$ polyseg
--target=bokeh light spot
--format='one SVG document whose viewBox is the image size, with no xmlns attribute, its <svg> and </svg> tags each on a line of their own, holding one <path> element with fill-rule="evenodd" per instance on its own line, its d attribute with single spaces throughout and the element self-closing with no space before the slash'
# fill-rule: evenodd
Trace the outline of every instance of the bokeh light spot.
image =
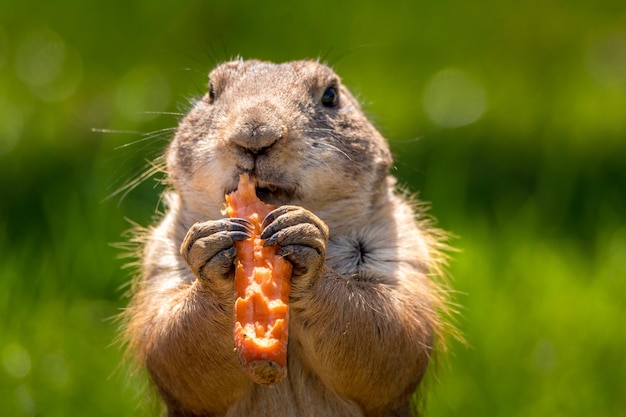
<svg viewBox="0 0 626 417">
<path fill-rule="evenodd" d="M 557 357 L 556 350 L 554 344 L 549 340 L 543 339 L 538 341 L 532 353 L 533 357 L 533 361 L 535 366 L 540 372 L 545 373 L 549 373 L 553 371 L 556 367 Z"/>
<path fill-rule="evenodd" d="M 7 100 L 0 96 L 0 156 L 9 152 L 15 147 L 21 138 L 24 128 L 24 113 L 20 107 L 14 103 Z"/>
<path fill-rule="evenodd" d="M 170 96 L 170 88 L 167 79 L 155 68 L 149 66 L 145 67 L 138 67 L 127 73 L 118 86 L 115 99 L 117 109 L 127 118 L 134 121 L 143 121 L 152 119 L 157 116 L 156 112 L 164 111 L 168 107 Z"/>
<path fill-rule="evenodd" d="M 587 66 L 590 72 L 597 81 L 602 84 L 611 86 L 626 85 L 626 33 L 613 33 L 591 43 L 587 51 Z"/>
<path fill-rule="evenodd" d="M 63 62 L 65 58 L 65 46 L 61 38 L 54 32 L 49 29 L 39 29 L 25 35 L 18 45 L 15 66 L 18 77 L 32 87 L 38 87 L 44 85 L 53 81 L 62 71 Z"/>
<path fill-rule="evenodd" d="M 453 128 L 470 124 L 478 120 L 485 113 L 487 106 L 487 99 L 485 90 L 481 84 L 471 78 L 463 71 L 453 68 L 447 68 L 436 73 L 428 83 L 423 96 L 423 102 L 426 112 L 433 122 L 442 127 Z"/>
<path fill-rule="evenodd" d="M 7 372 L 12 376 L 16 378 L 22 378 L 28 375 L 31 369 L 31 359 L 27 350 L 19 344 L 15 343 L 12 343 L 5 346 L 2 352 L 2 356 L 3 364 Z"/>
<path fill-rule="evenodd" d="M 66 362 L 61 355 L 53 354 L 47 354 L 42 359 L 42 367 L 46 374 L 48 380 L 51 385 L 56 388 L 63 388 L 68 384 L 70 377 Z"/>
<path fill-rule="evenodd" d="M 5 66 L 8 59 L 9 45 L 8 35 L 5 29 L 0 25 L 0 71 Z"/>
<path fill-rule="evenodd" d="M 61 37 L 49 28 L 40 28 L 26 34 L 17 46 L 15 65 L 16 75 L 29 86 L 32 93 L 41 100 L 53 102 L 60 101 L 68 97 L 75 92 L 82 79 L 83 73 L 82 59 L 76 50 L 65 43 Z"/>
<path fill-rule="evenodd" d="M 17 387 L 15 391 L 15 398 L 19 407 L 22 412 L 22 415 L 27 416 L 33 416 L 37 415 L 37 408 L 30 388 L 26 385 L 22 385 Z"/>
</svg>

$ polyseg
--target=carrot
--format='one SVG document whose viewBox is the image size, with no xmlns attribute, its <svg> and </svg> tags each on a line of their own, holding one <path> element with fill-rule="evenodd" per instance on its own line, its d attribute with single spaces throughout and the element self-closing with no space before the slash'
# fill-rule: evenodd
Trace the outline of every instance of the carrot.
<svg viewBox="0 0 626 417">
<path fill-rule="evenodd" d="M 256 196 L 255 185 L 246 174 L 241 174 L 237 191 L 226 195 L 226 213 L 231 217 L 245 218 L 255 226 L 252 235 L 248 240 L 236 242 L 237 256 L 235 263 L 235 285 L 234 334 L 235 346 L 242 368 L 252 381 L 265 385 L 277 383 L 285 377 L 287 372 L 288 300 L 292 265 L 281 256 L 277 255 L 278 246 L 263 247 L 264 240 L 259 237 L 262 231 L 260 225 L 264 217 L 276 207 L 264 203 Z"/>
</svg>

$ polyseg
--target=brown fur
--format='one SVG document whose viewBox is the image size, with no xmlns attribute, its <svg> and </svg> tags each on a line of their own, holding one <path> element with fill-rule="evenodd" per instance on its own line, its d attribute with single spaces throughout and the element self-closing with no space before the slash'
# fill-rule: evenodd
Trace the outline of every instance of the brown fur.
<svg viewBox="0 0 626 417">
<path fill-rule="evenodd" d="M 437 341 L 441 341 L 444 325 L 440 316 L 445 309 L 445 290 L 430 277 L 441 273 L 441 234 L 431 227 L 416 204 L 396 189 L 395 179 L 389 175 L 391 158 L 387 143 L 362 113 L 358 104 L 331 69 L 312 60 L 277 64 L 242 60 L 221 64 L 210 75 L 212 92 L 199 101 L 180 124 L 166 155 L 170 188 L 166 194 L 167 211 L 157 226 L 147 231 L 142 256 L 142 278 L 133 288 L 132 300 L 126 314 L 125 339 L 138 362 L 145 365 L 171 416 L 409 416 L 412 396 L 423 377 Z M 225 193 L 234 190 L 241 172 L 250 172 L 257 180 L 259 197 L 277 206 L 291 205 L 290 209 L 269 223 L 273 235 L 294 267 L 290 305 L 288 377 L 271 388 L 251 383 L 240 369 L 233 343 L 233 317 L 232 244 L 237 238 L 232 223 L 221 221 Z M 328 86 L 334 86 L 340 97 L 337 107 L 324 107 L 319 101 Z"/>
</svg>

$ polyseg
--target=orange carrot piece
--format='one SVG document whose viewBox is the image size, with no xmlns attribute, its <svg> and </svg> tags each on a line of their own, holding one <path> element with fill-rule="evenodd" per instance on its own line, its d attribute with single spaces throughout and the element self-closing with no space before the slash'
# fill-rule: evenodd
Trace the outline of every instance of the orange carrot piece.
<svg viewBox="0 0 626 417">
<path fill-rule="evenodd" d="M 237 256 L 235 263 L 235 314 L 234 335 L 235 345 L 242 368 L 252 381 L 265 385 L 277 383 L 286 376 L 287 368 L 288 316 L 288 300 L 292 265 L 282 257 L 276 254 L 278 246 L 263 247 L 264 240 L 260 238 L 261 230 L 260 224 L 268 213 L 276 207 L 264 203 L 256 196 L 255 185 L 246 174 L 241 174 L 237 191 L 226 195 L 226 213 L 231 217 L 245 218 L 253 224 L 255 229 L 250 239 L 236 242 Z"/>
</svg>

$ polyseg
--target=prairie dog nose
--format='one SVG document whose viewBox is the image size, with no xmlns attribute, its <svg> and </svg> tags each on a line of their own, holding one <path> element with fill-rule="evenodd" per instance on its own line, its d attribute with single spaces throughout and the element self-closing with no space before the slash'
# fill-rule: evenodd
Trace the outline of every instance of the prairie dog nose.
<svg viewBox="0 0 626 417">
<path fill-rule="evenodd" d="M 259 153 L 273 146 L 279 140 L 287 135 L 287 128 L 277 115 L 274 106 L 268 103 L 264 103 L 261 105 L 257 105 L 246 110 L 238 112 L 239 116 L 237 116 L 231 125 L 230 133 L 228 140 L 249 152 L 255 154 Z"/>
<path fill-rule="evenodd" d="M 235 144 L 254 154 L 258 153 L 269 148 L 284 136 L 285 128 L 281 126 L 275 126 L 258 122 L 251 122 L 249 123 L 245 123 L 241 126 L 236 127 L 229 138 L 230 141 Z"/>
</svg>

